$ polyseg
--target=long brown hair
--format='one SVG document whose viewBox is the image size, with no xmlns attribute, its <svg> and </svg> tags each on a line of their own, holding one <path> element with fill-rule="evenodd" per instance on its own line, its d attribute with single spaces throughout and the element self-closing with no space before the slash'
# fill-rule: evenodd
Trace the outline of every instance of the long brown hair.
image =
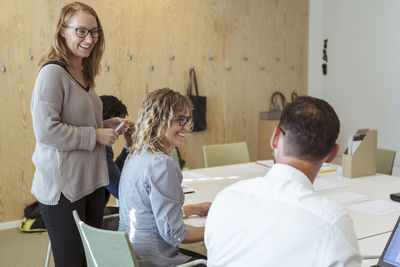
<svg viewBox="0 0 400 267">
<path fill-rule="evenodd" d="M 102 28 L 101 23 L 94 9 L 86 4 L 78 2 L 73 2 L 63 7 L 60 13 L 56 27 L 54 37 L 50 46 L 39 62 L 38 67 L 38 71 L 47 63 L 51 61 L 55 61 L 72 68 L 72 61 L 71 63 L 72 53 L 66 43 L 64 38 L 61 36 L 60 31 L 63 26 L 68 24 L 72 16 L 79 12 L 85 12 L 92 15 L 96 18 L 98 28 Z M 96 43 L 89 57 L 88 58 L 84 58 L 82 64 L 84 77 L 87 82 L 89 87 L 94 87 L 95 85 L 94 79 L 99 74 L 101 66 L 100 63 L 104 50 L 105 45 L 104 34 L 100 34 Z"/>
</svg>

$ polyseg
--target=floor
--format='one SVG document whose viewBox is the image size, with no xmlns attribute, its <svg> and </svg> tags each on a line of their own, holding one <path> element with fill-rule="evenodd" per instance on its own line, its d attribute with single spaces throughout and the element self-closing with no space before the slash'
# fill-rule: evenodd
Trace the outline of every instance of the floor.
<svg viewBox="0 0 400 267">
<path fill-rule="evenodd" d="M 22 233 L 17 227 L 12 229 L 4 230 L 0 230 L 0 267 L 43 267 L 45 264 L 45 260 L 47 252 L 48 242 L 48 236 L 47 232 L 43 233 Z M 181 245 L 181 247 L 206 255 L 206 250 L 203 241 L 199 243 Z M 51 256 L 49 266 L 54 267 L 54 263 Z"/>
<path fill-rule="evenodd" d="M 14 228 L 6 230 L 0 230 L 0 267 L 43 267 L 45 264 L 45 260 L 47 252 L 48 243 L 49 241 L 47 232 L 41 233 L 23 233 L 17 228 Z M 51 257 L 49 266 L 54 267 L 53 259 Z"/>
</svg>

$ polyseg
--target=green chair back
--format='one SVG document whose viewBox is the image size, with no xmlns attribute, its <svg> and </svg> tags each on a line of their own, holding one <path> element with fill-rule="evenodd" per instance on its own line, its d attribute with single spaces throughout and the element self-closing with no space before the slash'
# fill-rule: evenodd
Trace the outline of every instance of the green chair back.
<svg viewBox="0 0 400 267">
<path fill-rule="evenodd" d="M 81 221 L 76 210 L 73 211 L 73 216 L 77 225 L 84 247 L 88 267 L 106 267 L 110 266 L 115 267 L 123 267 L 130 266 L 128 267 L 138 266 L 135 254 L 126 232 L 113 231 L 100 229 L 90 226 Z"/>
<path fill-rule="evenodd" d="M 205 167 L 212 167 L 224 165 L 244 163 L 250 162 L 250 158 L 248 150 L 247 143 L 245 142 L 238 142 L 240 143 L 235 143 L 212 145 L 207 145 L 203 146 L 203 155 L 204 159 Z"/>
<path fill-rule="evenodd" d="M 392 174 L 392 173 L 396 151 L 390 150 L 381 149 L 377 149 L 377 167 L 376 172 L 379 173 L 390 175 Z"/>
</svg>

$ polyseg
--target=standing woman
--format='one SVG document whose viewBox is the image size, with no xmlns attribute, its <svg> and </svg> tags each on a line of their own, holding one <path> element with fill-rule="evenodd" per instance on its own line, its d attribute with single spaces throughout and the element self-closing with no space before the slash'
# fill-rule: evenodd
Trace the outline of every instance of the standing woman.
<svg viewBox="0 0 400 267">
<path fill-rule="evenodd" d="M 191 115 L 192 111 L 192 104 L 189 98 L 170 89 L 166 88 L 151 92 L 145 100 L 139 113 L 133 138 L 132 152 L 125 164 L 121 176 L 119 190 L 120 218 L 119 230 L 127 232 L 141 267 L 152 266 L 175 266 L 204 256 L 178 248 L 179 244 L 196 242 L 204 240 L 204 227 L 193 227 L 184 224 L 183 218 L 192 215 L 206 216 L 210 207 L 211 203 L 203 203 L 183 206 L 184 196 L 181 184 L 183 177 L 177 162 L 170 155 L 174 147 L 183 145 L 186 132 L 190 132 L 192 125 Z"/>
<path fill-rule="evenodd" d="M 77 210 L 81 219 L 93 227 L 101 227 L 104 205 L 105 187 L 108 183 L 107 165 L 104 145 L 111 146 L 119 135 L 113 130 L 123 119 L 115 118 L 102 122 L 102 103 L 94 89 L 94 80 L 100 69 L 100 62 L 104 49 L 104 39 L 99 18 L 96 13 L 90 6 L 78 2 L 74 2 L 63 7 L 59 16 L 53 41 L 49 49 L 39 62 L 39 71 L 32 96 L 31 109 L 36 145 L 33 160 L 36 169 L 31 191 L 39 201 L 40 210 L 50 237 L 56 267 L 65 266 L 71 267 L 84 265 L 84 255 L 82 243 L 71 210 Z"/>
</svg>

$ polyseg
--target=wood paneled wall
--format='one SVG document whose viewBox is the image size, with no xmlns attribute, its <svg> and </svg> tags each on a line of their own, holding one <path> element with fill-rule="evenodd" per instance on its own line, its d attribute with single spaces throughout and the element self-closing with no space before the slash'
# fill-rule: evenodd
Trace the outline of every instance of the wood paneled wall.
<svg viewBox="0 0 400 267">
<path fill-rule="evenodd" d="M 130 119 L 135 120 L 142 101 L 148 92 L 163 87 L 169 87 L 184 93 L 188 82 L 189 62 L 196 68 L 201 95 L 207 96 L 208 102 L 207 113 L 208 127 L 207 131 L 189 134 L 181 151 L 188 168 L 203 168 L 202 145 L 209 144 L 247 141 L 252 161 L 257 159 L 257 125 L 259 112 L 267 110 L 271 93 L 278 87 L 289 99 L 294 85 L 299 94 L 305 94 L 307 90 L 308 18 L 309 0 L 94 0 L 86 2 L 95 8 L 102 22 L 106 41 L 106 49 L 104 57 L 110 67 L 109 71 L 103 71 L 96 81 L 97 94 L 112 94 L 122 99 L 128 108 Z M 34 200 L 30 190 L 34 169 L 31 159 L 35 145 L 30 112 L 30 101 L 35 79 L 36 65 L 41 55 L 46 49 L 52 37 L 55 21 L 62 6 L 69 2 L 58 0 L 0 0 L 0 61 L 4 61 L 6 72 L 0 72 L 0 134 L 0 222 L 22 219 L 24 207 Z M 213 60 L 208 60 L 208 50 L 215 56 Z M 176 56 L 174 60 L 169 59 L 169 50 Z M 133 59 L 128 61 L 127 53 L 128 47 Z M 150 59 L 154 67 L 153 71 L 148 70 Z M 231 67 L 230 71 L 224 66 L 227 59 Z M 265 65 L 265 69 L 259 69 L 259 60 Z M 29 59 L 29 47 L 34 59 Z M 280 60 L 275 59 L 275 52 L 279 54 Z M 248 55 L 248 60 L 243 60 L 243 54 Z M 294 62 L 294 69 L 289 67 L 290 62 Z M 116 147 L 124 145 L 121 139 Z"/>
</svg>

